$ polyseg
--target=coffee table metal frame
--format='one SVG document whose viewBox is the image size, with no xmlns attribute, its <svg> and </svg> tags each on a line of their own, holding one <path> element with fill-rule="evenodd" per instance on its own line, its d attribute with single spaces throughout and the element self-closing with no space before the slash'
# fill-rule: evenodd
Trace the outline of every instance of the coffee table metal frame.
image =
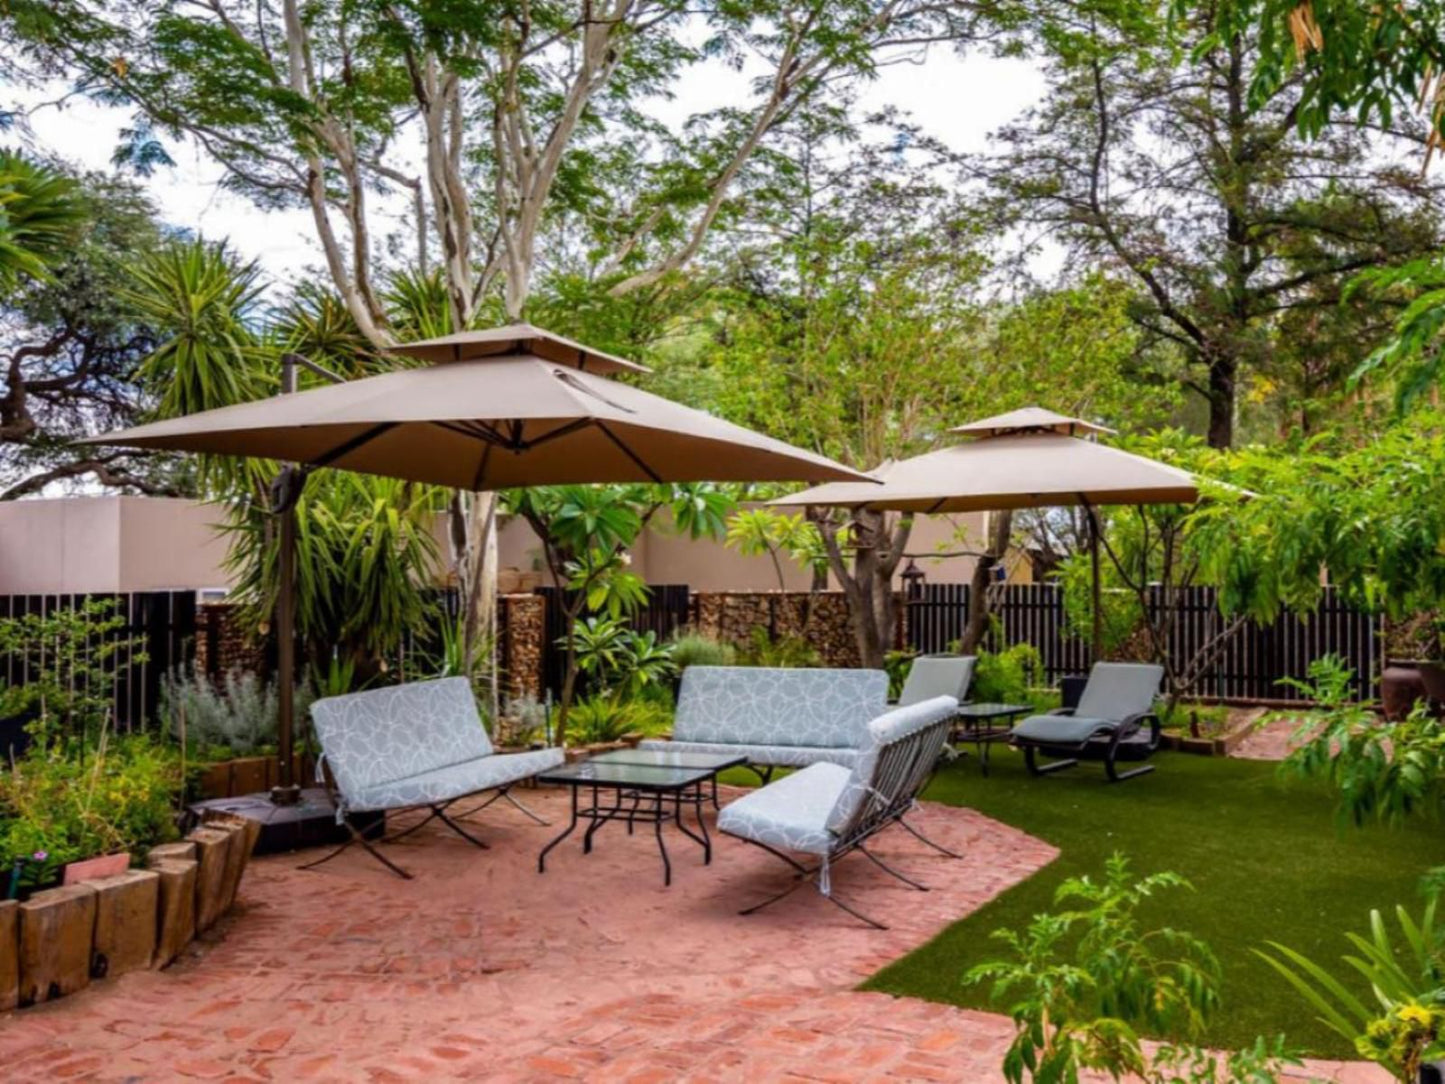
<svg viewBox="0 0 1445 1084">
<path fill-rule="evenodd" d="M 664 885 L 671 884 L 671 864 L 662 829 L 669 820 L 685 835 L 703 847 L 705 865 L 711 864 L 712 844 L 703 816 L 704 801 L 716 801 L 716 774 L 721 770 L 741 762 L 746 758 L 715 757 L 710 764 L 693 767 L 666 765 L 654 762 L 634 763 L 596 758 L 540 773 L 537 781 L 570 786 L 571 794 L 569 824 L 540 851 L 538 858 L 538 873 L 544 873 L 547 854 L 574 832 L 582 821 L 589 822 L 583 836 L 583 854 L 590 853 L 596 832 L 609 821 L 625 821 L 630 835 L 637 823 L 652 824 L 664 868 Z M 691 806 L 698 827 L 696 832 L 683 821 L 683 806 Z M 583 805 L 580 795 L 583 789 L 591 789 L 591 803 Z M 611 796 L 610 804 L 604 804 L 604 793 Z M 711 783 L 711 793 L 705 793 L 704 784 Z"/>
<path fill-rule="evenodd" d="M 992 743 L 1007 739 L 1011 733 L 1016 719 L 1035 710 L 1032 705 L 986 702 L 960 704 L 955 717 L 955 724 L 950 734 L 949 743 L 970 741 L 974 743 L 978 753 L 982 774 L 987 776 L 989 772 L 989 751 Z M 998 719 L 1006 720 L 1003 726 L 992 725 Z"/>
</svg>

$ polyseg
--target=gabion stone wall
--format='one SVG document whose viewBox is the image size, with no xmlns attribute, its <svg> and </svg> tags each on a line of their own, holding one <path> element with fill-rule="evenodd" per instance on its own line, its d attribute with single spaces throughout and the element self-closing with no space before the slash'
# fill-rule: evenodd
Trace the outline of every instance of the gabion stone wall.
<svg viewBox="0 0 1445 1084">
<path fill-rule="evenodd" d="M 754 628 L 761 627 L 777 637 L 790 635 L 803 636 L 819 651 L 822 665 L 829 667 L 858 667 L 860 660 L 842 592 L 827 591 L 811 595 L 806 592 L 709 592 L 696 594 L 696 631 L 722 641 L 742 645 L 748 642 Z"/>
<path fill-rule="evenodd" d="M 505 642 L 500 645 L 506 671 L 503 677 L 504 699 L 508 700 L 527 695 L 542 700 L 542 666 L 545 643 L 545 600 L 536 594 L 508 594 L 498 600 L 505 609 L 504 620 Z"/>
</svg>

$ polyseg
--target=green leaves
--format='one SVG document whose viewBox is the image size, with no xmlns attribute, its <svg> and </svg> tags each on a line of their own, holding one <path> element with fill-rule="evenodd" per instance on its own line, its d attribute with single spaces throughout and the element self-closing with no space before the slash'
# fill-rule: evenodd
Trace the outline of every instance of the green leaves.
<svg viewBox="0 0 1445 1084">
<path fill-rule="evenodd" d="M 0 289 L 11 291 L 25 279 L 47 279 L 54 267 L 68 254 L 68 243 L 76 237 L 85 218 L 85 211 L 77 183 L 60 173 L 37 164 L 11 150 L 0 150 Z"/>
<path fill-rule="evenodd" d="M 1161 891 L 1190 887 L 1184 879 L 1167 871 L 1133 879 L 1127 859 L 1117 853 L 1108 860 L 1103 879 L 1071 878 L 1058 887 L 1055 905 L 1073 904 L 1071 909 L 1036 915 L 1024 931 L 998 930 L 993 935 L 1011 949 L 1014 958 L 982 964 L 968 972 L 966 983 L 991 982 L 995 1001 L 1007 1001 L 1017 1030 L 1002 1067 L 1005 1078 L 1014 1084 L 1030 1079 L 1035 1084 L 1076 1084 L 1081 1068 L 1104 1070 L 1115 1078 L 1130 1072 L 1151 1079 L 1137 1028 L 1158 1035 L 1196 1035 L 1218 1000 L 1219 965 L 1207 945 L 1187 933 L 1168 928 L 1142 930 L 1136 914 L 1143 903 Z"/>
<path fill-rule="evenodd" d="M 1325 968 L 1287 946 L 1270 941 L 1271 952 L 1258 952 L 1319 1014 L 1324 1023 L 1354 1045 L 1361 1054 L 1389 1070 L 1403 1084 L 1415 1083 L 1421 1062 L 1442 1056 L 1441 1034 L 1445 1027 L 1445 929 L 1436 924 L 1437 897 L 1432 896 L 1416 922 L 1404 907 L 1396 906 L 1395 917 L 1400 930 L 1398 940 L 1391 932 L 1379 910 L 1370 912 L 1368 936 L 1351 932 L 1344 935 L 1356 953 L 1343 956 L 1341 961 L 1364 978 L 1374 992 L 1375 1004 L 1370 1006 L 1356 997 Z"/>
</svg>

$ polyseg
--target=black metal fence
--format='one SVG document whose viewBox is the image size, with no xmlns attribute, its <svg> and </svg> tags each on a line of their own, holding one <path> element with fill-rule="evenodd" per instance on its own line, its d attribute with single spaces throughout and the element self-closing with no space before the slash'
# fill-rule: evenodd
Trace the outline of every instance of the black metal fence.
<svg viewBox="0 0 1445 1084">
<path fill-rule="evenodd" d="M 654 632 L 660 640 L 665 640 L 690 623 L 692 618 L 692 599 L 688 585 L 650 585 L 648 600 L 640 610 L 629 618 L 629 625 L 638 632 Z M 545 629 L 542 656 L 542 687 L 555 698 L 560 694 L 565 677 L 566 663 L 565 652 L 558 643 L 566 628 L 565 608 L 567 596 L 555 588 L 543 587 L 535 591 L 545 599 Z"/>
<path fill-rule="evenodd" d="M 1381 619 L 1346 606 L 1329 588 L 1315 613 L 1302 617 L 1285 614 L 1266 626 L 1248 621 L 1229 638 L 1196 687 L 1200 695 L 1232 699 L 1301 700 L 1304 695 L 1279 679 L 1305 680 L 1311 662 L 1327 654 L 1338 654 L 1356 674 L 1356 694 L 1363 699 L 1377 698 L 1383 641 Z M 1075 635 L 1066 621 L 1062 588 L 1053 584 L 1008 584 L 993 588 L 1005 643 L 1029 643 L 1039 651 L 1046 680 L 1052 683 L 1064 675 L 1085 673 L 1092 661 L 1088 637 Z M 943 652 L 961 638 L 968 618 L 970 586 L 955 584 L 927 584 L 906 605 L 905 637 L 908 648 L 924 652 Z M 1212 587 L 1194 587 L 1177 594 L 1170 649 L 1175 660 L 1187 660 L 1212 642 L 1226 627 Z M 1162 591 L 1156 588 L 1149 601 L 1154 616 L 1163 604 Z"/>
<path fill-rule="evenodd" d="M 115 726 L 122 730 L 136 730 L 158 714 L 162 677 L 178 665 L 194 663 L 197 626 L 197 598 L 194 590 L 145 592 L 125 594 L 53 594 L 0 596 L 0 619 L 78 609 L 90 601 L 111 601 L 114 613 L 126 623 L 109 634 L 113 641 L 137 639 L 139 643 L 119 649 L 110 660 Z M 0 680 L 15 688 L 33 680 L 32 670 L 45 661 L 8 653 L 0 656 Z"/>
</svg>

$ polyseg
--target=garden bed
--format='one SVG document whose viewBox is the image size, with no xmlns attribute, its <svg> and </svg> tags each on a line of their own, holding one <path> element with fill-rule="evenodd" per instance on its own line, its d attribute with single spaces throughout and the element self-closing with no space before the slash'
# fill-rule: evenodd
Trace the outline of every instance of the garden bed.
<svg viewBox="0 0 1445 1084">
<path fill-rule="evenodd" d="M 180 841 L 157 846 L 147 854 L 147 868 L 32 892 L 25 900 L 0 900 L 0 1011 L 23 1007 L 69 995 L 87 986 L 92 980 L 170 964 L 198 934 L 210 929 L 233 905 L 261 826 L 238 817 L 209 821 Z"/>
</svg>

